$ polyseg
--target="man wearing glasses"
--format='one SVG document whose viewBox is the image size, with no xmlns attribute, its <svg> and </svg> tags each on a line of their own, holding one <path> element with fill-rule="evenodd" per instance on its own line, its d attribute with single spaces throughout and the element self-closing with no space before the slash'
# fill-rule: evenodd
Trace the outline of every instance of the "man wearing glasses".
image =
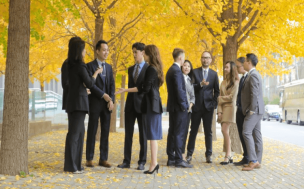
<svg viewBox="0 0 304 189">
<path fill-rule="evenodd" d="M 206 51 L 202 53 L 201 60 L 202 67 L 193 70 L 194 77 L 195 81 L 194 83 L 195 95 L 196 102 L 192 110 L 193 112 L 191 116 L 191 129 L 188 142 L 187 151 L 187 156 L 186 158 L 188 162 L 191 162 L 195 146 L 195 142 L 199 126 L 203 119 L 203 123 L 205 138 L 205 144 L 206 150 L 205 154 L 207 163 L 212 163 L 211 154 L 212 156 L 212 122 L 214 110 L 217 106 L 217 99 L 219 95 L 219 82 L 217 72 L 209 68 L 209 67 L 212 62 L 212 57 L 210 52 Z"/>
</svg>

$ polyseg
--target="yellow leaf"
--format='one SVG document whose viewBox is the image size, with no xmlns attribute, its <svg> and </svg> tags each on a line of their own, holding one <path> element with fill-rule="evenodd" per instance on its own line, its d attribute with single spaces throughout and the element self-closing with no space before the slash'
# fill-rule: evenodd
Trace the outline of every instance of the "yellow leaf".
<svg viewBox="0 0 304 189">
<path fill-rule="evenodd" d="M 17 176 L 15 177 L 17 181 L 21 178 L 20 177 L 19 175 L 15 175 Z"/>
</svg>

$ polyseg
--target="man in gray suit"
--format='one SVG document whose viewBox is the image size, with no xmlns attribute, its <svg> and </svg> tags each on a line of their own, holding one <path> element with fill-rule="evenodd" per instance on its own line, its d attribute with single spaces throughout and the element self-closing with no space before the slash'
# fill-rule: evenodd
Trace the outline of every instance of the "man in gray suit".
<svg viewBox="0 0 304 189">
<path fill-rule="evenodd" d="M 248 156 L 250 163 L 241 170 L 243 171 L 250 171 L 257 168 L 261 167 L 260 162 L 261 164 L 262 158 L 263 146 L 261 130 L 261 120 L 264 113 L 264 106 L 262 90 L 262 80 L 260 75 L 255 68 L 258 62 L 258 57 L 254 54 L 250 53 L 246 55 L 246 60 L 244 64 L 244 70 L 248 71 L 248 75 L 243 85 L 241 93 L 241 99 L 242 111 L 245 116 L 243 127 L 243 136 L 246 144 Z"/>
</svg>

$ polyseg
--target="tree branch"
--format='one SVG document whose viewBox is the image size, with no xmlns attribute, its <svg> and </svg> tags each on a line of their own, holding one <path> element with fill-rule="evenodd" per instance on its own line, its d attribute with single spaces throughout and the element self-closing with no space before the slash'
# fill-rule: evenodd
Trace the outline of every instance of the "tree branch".
<svg viewBox="0 0 304 189">
<path fill-rule="evenodd" d="M 238 27 L 237 31 L 235 35 L 236 39 L 240 36 L 240 34 L 242 26 L 242 20 L 243 22 L 242 15 L 242 6 L 243 0 L 239 0 L 238 9 Z"/>
<path fill-rule="evenodd" d="M 107 8 L 107 10 L 112 9 L 110 8 L 114 8 L 113 7 L 116 3 L 118 0 L 114 0 Z"/>
<path fill-rule="evenodd" d="M 253 9 L 250 5 L 242 15 L 242 17 L 243 19 L 249 16 Z M 252 4 L 258 3 L 257 2 L 257 0 L 251 0 Z"/>
<path fill-rule="evenodd" d="M 257 27 L 256 26 L 259 21 L 258 19 L 255 24 L 254 23 L 254 27 L 253 25 L 250 30 L 248 30 L 244 36 L 240 39 L 238 43 L 238 47 L 240 47 L 245 40 L 249 37 L 250 32 L 257 29 Z"/>
<path fill-rule="evenodd" d="M 253 15 L 252 17 L 248 22 L 241 30 L 238 37 L 245 33 L 251 25 L 252 25 L 256 18 L 259 13 L 259 10 L 256 10 Z"/>
<path fill-rule="evenodd" d="M 92 12 L 95 16 L 96 12 L 96 8 L 95 10 L 93 6 L 89 4 L 87 0 L 83 0 L 87 6 Z"/>
<path fill-rule="evenodd" d="M 73 4 L 76 9 L 76 11 L 77 9 L 83 23 L 91 35 L 91 38 L 94 39 L 94 33 L 93 32 L 87 23 L 84 19 L 82 14 L 80 14 L 80 12 L 74 2 Z"/>
<path fill-rule="evenodd" d="M 132 20 L 124 25 L 118 33 L 109 40 L 108 39 L 108 43 L 109 43 L 118 37 L 120 37 L 127 31 L 131 28 L 135 26 L 139 21 L 141 18 L 138 18 L 143 14 L 141 13 L 140 12 L 138 16 L 137 16 Z M 129 27 L 127 26 L 131 24 L 134 23 L 134 24 Z"/>
</svg>

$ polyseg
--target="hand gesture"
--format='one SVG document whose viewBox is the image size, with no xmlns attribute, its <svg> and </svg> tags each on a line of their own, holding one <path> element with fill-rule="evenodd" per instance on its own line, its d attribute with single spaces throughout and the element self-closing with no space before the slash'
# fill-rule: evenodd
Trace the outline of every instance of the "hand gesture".
<svg viewBox="0 0 304 189">
<path fill-rule="evenodd" d="M 217 122 L 220 123 L 221 123 L 222 117 L 222 113 L 219 113 L 218 116 Z"/>
<path fill-rule="evenodd" d="M 86 90 L 88 95 L 90 95 L 91 94 L 90 89 L 87 88 Z"/>
<path fill-rule="evenodd" d="M 98 67 L 96 71 L 94 72 L 97 74 L 99 74 L 103 72 L 103 67 Z"/>
<path fill-rule="evenodd" d="M 125 89 L 123 88 L 119 88 L 118 91 L 117 91 L 113 94 L 117 95 L 115 94 L 120 94 L 125 92 Z"/>
<path fill-rule="evenodd" d="M 104 100 L 107 102 L 111 101 L 111 99 L 108 94 L 105 93 L 103 96 Z"/>
<path fill-rule="evenodd" d="M 205 79 L 203 79 L 201 83 L 202 86 L 206 86 L 209 85 L 209 82 L 205 81 Z"/>
<path fill-rule="evenodd" d="M 109 111 L 112 111 L 114 107 L 114 105 L 112 101 L 109 101 L 108 103 L 108 107 Z"/>
</svg>

